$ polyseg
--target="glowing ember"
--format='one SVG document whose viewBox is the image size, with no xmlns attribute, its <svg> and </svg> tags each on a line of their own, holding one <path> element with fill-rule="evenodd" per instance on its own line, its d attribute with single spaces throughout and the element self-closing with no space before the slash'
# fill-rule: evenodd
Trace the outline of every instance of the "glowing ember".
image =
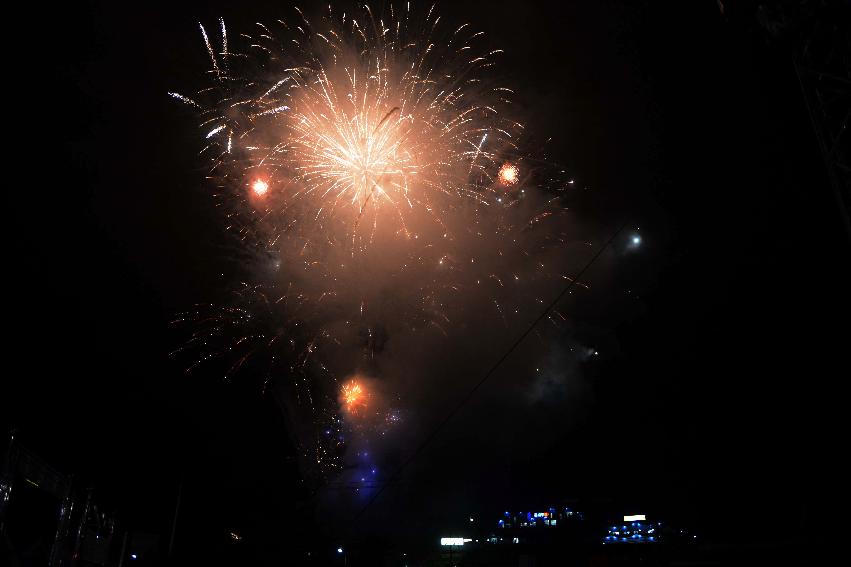
<svg viewBox="0 0 851 567">
<path fill-rule="evenodd" d="M 252 185 L 252 190 L 255 195 L 259 196 L 263 196 L 268 192 L 269 186 L 267 182 L 261 179 L 257 179 Z"/>
<path fill-rule="evenodd" d="M 509 163 L 504 163 L 499 171 L 499 179 L 502 184 L 510 186 L 516 184 L 519 178 L 519 170 L 517 166 Z"/>
</svg>

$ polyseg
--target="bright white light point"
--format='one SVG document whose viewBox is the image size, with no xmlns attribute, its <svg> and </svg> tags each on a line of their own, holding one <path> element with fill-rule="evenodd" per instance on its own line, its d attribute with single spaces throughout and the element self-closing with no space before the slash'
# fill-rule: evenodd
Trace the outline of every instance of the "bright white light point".
<svg viewBox="0 0 851 567">
<path fill-rule="evenodd" d="M 268 192 L 269 186 L 267 182 L 261 179 L 259 179 L 254 181 L 252 185 L 252 190 L 256 196 L 263 196 Z"/>
<path fill-rule="evenodd" d="M 340 554 L 344 553 L 343 552 L 343 548 L 342 547 L 338 547 L 337 549 L 337 553 Z"/>
<path fill-rule="evenodd" d="M 632 243 L 635 245 L 639 245 L 641 242 L 641 237 L 638 235 L 634 235 L 632 238 Z"/>
</svg>

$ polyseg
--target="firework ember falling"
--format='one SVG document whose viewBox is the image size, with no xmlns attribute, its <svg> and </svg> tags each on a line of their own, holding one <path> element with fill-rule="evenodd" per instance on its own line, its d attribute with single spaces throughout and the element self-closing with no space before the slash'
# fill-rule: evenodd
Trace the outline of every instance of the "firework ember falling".
<svg viewBox="0 0 851 567">
<path fill-rule="evenodd" d="M 345 428 L 339 414 L 362 414 L 368 398 L 363 381 L 339 382 L 361 368 L 382 382 L 394 380 L 377 369 L 388 336 L 399 342 L 435 336 L 448 341 L 457 319 L 491 325 L 495 319 L 507 329 L 570 275 L 563 248 L 567 239 L 566 180 L 541 166 L 535 191 L 505 191 L 505 186 L 532 187 L 535 171 L 526 169 L 521 183 L 517 157 L 522 151 L 523 125 L 512 117 L 511 89 L 498 83 L 490 73 L 501 50 L 488 48 L 482 34 L 467 24 L 443 28 L 433 8 L 419 15 L 407 5 L 377 15 L 366 5 L 354 15 L 329 10 L 315 23 L 298 11 L 294 22 L 259 26 L 240 46 L 230 45 L 223 21 L 217 42 L 200 26 L 209 60 L 211 82 L 191 96 L 169 93 L 197 112 L 215 196 L 224 208 L 227 231 L 236 235 L 249 261 L 241 263 L 245 278 L 230 305 L 200 307 L 181 318 L 197 325 L 186 350 L 202 352 L 193 363 L 223 361 L 225 376 L 250 368 L 281 390 L 289 412 L 312 422 L 316 441 L 302 440 L 305 456 L 325 474 L 339 470 L 344 447 Z M 400 419 L 395 408 L 385 408 L 394 419 L 380 419 L 382 435 Z"/>
</svg>

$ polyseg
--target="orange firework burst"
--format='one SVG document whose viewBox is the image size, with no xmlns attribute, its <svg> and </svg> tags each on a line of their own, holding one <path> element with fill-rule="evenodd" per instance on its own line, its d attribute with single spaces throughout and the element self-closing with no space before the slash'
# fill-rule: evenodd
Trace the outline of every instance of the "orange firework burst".
<svg viewBox="0 0 851 567">
<path fill-rule="evenodd" d="M 253 182 L 252 186 L 252 190 L 255 195 L 261 197 L 265 195 L 268 192 L 269 186 L 267 181 L 260 179 L 258 179 Z"/>
<path fill-rule="evenodd" d="M 510 163 L 504 163 L 501 167 L 498 174 L 499 180 L 503 185 L 510 186 L 516 184 L 519 179 L 519 168 L 515 165 Z"/>
<path fill-rule="evenodd" d="M 342 386 L 341 393 L 341 400 L 343 405 L 348 413 L 354 415 L 358 414 L 360 410 L 365 409 L 367 401 L 367 392 L 360 382 L 356 380 L 352 380 Z"/>
</svg>

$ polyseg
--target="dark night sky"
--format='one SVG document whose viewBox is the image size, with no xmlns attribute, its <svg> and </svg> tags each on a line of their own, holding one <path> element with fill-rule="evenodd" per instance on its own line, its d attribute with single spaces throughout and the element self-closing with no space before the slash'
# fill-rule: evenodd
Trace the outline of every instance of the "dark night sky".
<svg viewBox="0 0 851 567">
<path fill-rule="evenodd" d="M 722 18 L 715 2 L 589 2 L 486 2 L 444 3 L 440 12 L 453 21 L 472 21 L 508 52 L 500 68 L 520 94 L 532 127 L 553 138 L 558 158 L 594 189 L 581 205 L 611 225 L 626 217 L 641 228 L 647 245 L 614 270 L 613 294 L 635 285 L 642 297 L 614 315 L 603 300 L 581 308 L 581 326 L 599 331 L 618 347 L 583 370 L 587 386 L 576 419 L 524 465 L 509 459 L 496 475 L 507 479 L 517 506 L 523 498 L 609 498 L 684 518 L 708 530 L 718 518 L 733 517 L 729 537 L 746 537 L 753 519 L 778 514 L 819 527 L 838 479 L 839 384 L 847 377 L 849 250 L 789 58 L 745 25 Z M 7 223 L 5 376 L 0 404 L 0 432 L 14 424 L 29 445 L 60 468 L 92 481 L 125 519 L 154 532 L 168 524 L 179 477 L 187 475 L 186 512 L 196 537 L 231 526 L 268 534 L 290 521 L 300 493 L 282 419 L 274 403 L 250 387 L 226 386 L 204 373 L 187 376 L 167 355 L 179 339 L 168 325 L 173 314 L 200 300 L 211 300 L 223 286 L 225 247 L 194 156 L 198 146 L 191 119 L 166 93 L 195 81 L 204 57 L 196 23 L 223 16 L 232 30 L 276 16 L 285 4 L 207 2 L 165 7 L 80 4 L 18 22 L 7 83 Z M 408 486 L 477 482 L 489 486 L 473 451 L 465 457 L 438 441 L 428 459 L 450 463 L 442 473 L 412 474 Z M 503 417 L 487 418 L 488 387 L 445 433 L 450 440 L 469 419 L 479 422 L 475 435 L 487 435 Z M 478 496 L 474 510 L 504 505 Z M 546 421 L 516 425 L 529 436 Z"/>
</svg>

